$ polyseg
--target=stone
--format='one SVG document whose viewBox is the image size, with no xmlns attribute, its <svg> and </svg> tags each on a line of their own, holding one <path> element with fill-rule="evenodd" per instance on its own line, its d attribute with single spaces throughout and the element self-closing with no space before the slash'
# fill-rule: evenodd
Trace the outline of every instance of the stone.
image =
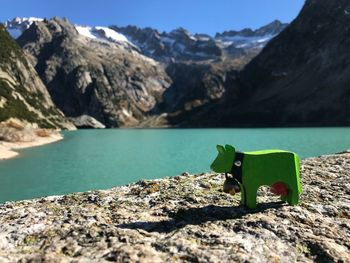
<svg viewBox="0 0 350 263">
<path fill-rule="evenodd" d="M 82 116 L 69 118 L 70 121 L 78 128 L 89 128 L 100 129 L 104 129 L 106 126 L 101 123 L 94 118 L 88 115 L 80 115 Z"/>
</svg>

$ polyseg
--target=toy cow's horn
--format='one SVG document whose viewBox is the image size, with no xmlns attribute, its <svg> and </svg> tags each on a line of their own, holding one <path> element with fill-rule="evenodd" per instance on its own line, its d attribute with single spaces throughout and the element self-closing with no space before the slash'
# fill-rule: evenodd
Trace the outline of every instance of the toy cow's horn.
<svg viewBox="0 0 350 263">
<path fill-rule="evenodd" d="M 219 153 L 223 154 L 225 152 L 225 148 L 221 145 L 217 145 L 216 147 Z"/>
<path fill-rule="evenodd" d="M 232 145 L 226 144 L 225 147 L 226 151 L 235 151 L 235 149 Z"/>
</svg>

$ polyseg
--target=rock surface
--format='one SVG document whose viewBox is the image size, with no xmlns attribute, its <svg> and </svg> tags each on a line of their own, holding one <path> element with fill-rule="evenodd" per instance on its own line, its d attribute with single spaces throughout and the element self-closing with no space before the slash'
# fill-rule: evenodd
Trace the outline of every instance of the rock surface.
<svg viewBox="0 0 350 263">
<path fill-rule="evenodd" d="M 163 93 L 163 101 L 157 105 L 161 111 L 172 113 L 180 111 L 188 111 L 194 108 L 205 104 L 213 100 L 221 98 L 225 91 L 225 84 L 226 68 L 223 64 L 193 63 L 176 62 L 169 64 L 166 70 L 167 73 L 173 81 L 172 85 Z"/>
<path fill-rule="evenodd" d="M 217 174 L 184 175 L 160 180 L 143 181 L 127 186 L 107 190 L 73 194 L 65 196 L 44 198 L 30 201 L 10 202 L 0 206 L 0 262 L 84 262 L 88 261 L 99 262 L 115 261 L 120 262 L 310 262 L 350 262 L 350 152 L 303 160 L 301 164 L 301 175 L 303 190 L 300 204 L 296 206 L 289 206 L 281 202 L 266 189 L 259 190 L 258 207 L 254 211 L 239 206 L 240 195 L 231 196 L 222 192 L 223 175 Z"/>
</svg>

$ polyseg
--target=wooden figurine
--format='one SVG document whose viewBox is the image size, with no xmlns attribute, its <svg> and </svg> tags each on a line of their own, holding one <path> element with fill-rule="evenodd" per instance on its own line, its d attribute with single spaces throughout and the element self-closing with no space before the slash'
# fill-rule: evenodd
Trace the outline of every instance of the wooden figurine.
<svg viewBox="0 0 350 263">
<path fill-rule="evenodd" d="M 281 196 L 281 200 L 286 201 L 291 205 L 296 205 L 299 201 L 299 196 L 302 192 L 299 172 L 300 168 L 298 155 L 292 152 L 280 150 L 267 150 L 248 152 L 237 152 L 233 146 L 229 145 L 222 146 L 217 144 L 218 155 L 211 165 L 211 169 L 216 172 L 226 174 L 226 180 L 224 186 L 224 191 L 232 194 L 241 191 L 241 203 L 249 208 L 256 208 L 257 189 L 261 186 L 270 186 L 273 193 Z"/>
</svg>

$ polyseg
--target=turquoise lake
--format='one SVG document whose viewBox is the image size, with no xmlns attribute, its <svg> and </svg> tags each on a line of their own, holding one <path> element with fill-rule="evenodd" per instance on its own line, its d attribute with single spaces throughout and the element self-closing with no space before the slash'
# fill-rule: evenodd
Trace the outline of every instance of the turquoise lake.
<svg viewBox="0 0 350 263">
<path fill-rule="evenodd" d="M 13 159 L 5 161 L 0 161 L 0 203 L 10 200 L 19 200 L 45 196 L 97 189 L 104 189 L 137 181 L 141 179 L 151 179 L 177 175 L 183 172 L 197 173 L 209 171 L 209 167 L 216 155 L 215 144 L 232 144 L 239 150 L 244 151 L 279 148 L 296 152 L 302 158 L 334 153 L 350 148 L 350 128 L 274 128 L 272 129 L 128 129 L 92 130 L 82 130 L 74 132 L 63 132 L 65 139 L 59 142 L 39 147 L 21 150 L 19 156 Z"/>
</svg>

